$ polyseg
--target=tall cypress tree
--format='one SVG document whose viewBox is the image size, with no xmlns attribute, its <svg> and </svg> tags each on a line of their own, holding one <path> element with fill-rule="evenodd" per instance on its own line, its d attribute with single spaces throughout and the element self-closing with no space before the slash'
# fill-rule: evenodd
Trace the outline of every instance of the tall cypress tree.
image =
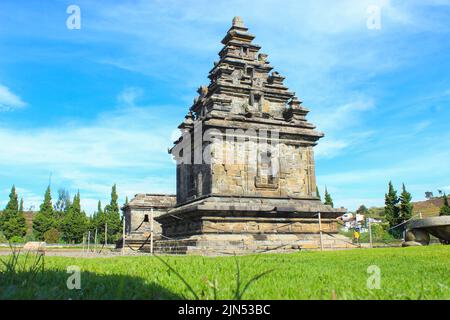
<svg viewBox="0 0 450 320">
<path fill-rule="evenodd" d="M 20 233 L 19 236 L 25 236 L 27 232 L 26 220 L 24 210 L 24 201 L 23 197 L 22 197 L 19 204 L 18 214 L 17 219 L 18 229 Z"/>
<path fill-rule="evenodd" d="M 7 219 L 10 215 L 18 210 L 18 199 L 15 187 L 15 185 L 13 185 L 9 196 L 9 200 L 6 207 L 2 212 L 0 216 L 0 228 L 2 229 L 4 228 L 4 224 Z"/>
<path fill-rule="evenodd" d="M 329 206 L 334 207 L 334 204 L 331 196 L 328 192 L 326 187 L 325 190 L 325 200 L 324 204 L 327 205 L 331 205 Z"/>
<path fill-rule="evenodd" d="M 413 204 L 411 203 L 412 199 L 412 197 L 410 193 L 406 190 L 405 184 L 403 184 L 402 187 L 402 192 L 400 196 L 400 200 L 399 217 L 400 222 L 403 222 L 408 220 L 412 218 L 413 212 Z"/>
<path fill-rule="evenodd" d="M 19 204 L 19 210 L 18 208 L 19 213 L 22 213 L 23 215 L 24 211 L 24 200 L 22 196 L 20 203 Z"/>
<path fill-rule="evenodd" d="M 64 217 L 62 225 L 63 238 L 66 242 L 71 243 L 81 243 L 84 235 L 88 228 L 88 220 L 84 211 L 81 210 L 81 197 L 79 192 L 77 192 L 70 207 Z"/>
<path fill-rule="evenodd" d="M 97 229 L 97 231 L 99 234 L 103 234 L 104 233 L 105 225 L 106 220 L 101 201 L 99 200 L 98 202 L 97 209 L 94 213 L 92 219 L 92 225 L 93 229 Z"/>
<path fill-rule="evenodd" d="M 400 211 L 398 207 L 399 200 L 397 195 L 397 191 L 396 191 L 393 186 L 391 181 L 390 183 L 389 181 L 388 192 L 385 196 L 385 206 L 384 213 L 385 211 L 385 216 L 391 227 L 392 227 L 400 223 L 401 223 L 400 215 Z"/>
<path fill-rule="evenodd" d="M 52 204 L 51 189 L 49 185 L 45 193 L 44 202 L 41 204 L 39 212 L 36 215 L 33 220 L 33 231 L 36 238 L 40 240 L 44 240 L 44 233 L 49 230 L 56 227 L 57 223 L 56 216 L 55 218 Z"/>
<path fill-rule="evenodd" d="M 443 199 L 443 205 L 440 209 L 440 216 L 450 216 L 450 208 L 447 195 L 444 192 Z"/>
<path fill-rule="evenodd" d="M 121 230 L 121 220 L 118 202 L 118 198 L 116 184 L 114 184 L 112 188 L 111 195 L 111 199 L 110 203 L 105 208 L 105 212 L 106 220 L 108 227 L 108 242 L 114 242 L 120 238 Z"/>
<path fill-rule="evenodd" d="M 320 194 L 318 186 L 316 186 L 316 195 L 319 199 L 321 201 L 322 200 Z"/>
<path fill-rule="evenodd" d="M 4 234 L 7 239 L 10 239 L 15 236 L 21 237 L 25 236 L 26 232 L 26 223 L 23 211 L 24 210 L 20 211 L 19 208 L 18 197 L 16 191 L 15 186 L 13 186 L 10 194 L 8 203 L 5 209 L 2 213 L 1 222 L 1 227 Z M 22 206 L 23 209 L 23 203 Z"/>
</svg>

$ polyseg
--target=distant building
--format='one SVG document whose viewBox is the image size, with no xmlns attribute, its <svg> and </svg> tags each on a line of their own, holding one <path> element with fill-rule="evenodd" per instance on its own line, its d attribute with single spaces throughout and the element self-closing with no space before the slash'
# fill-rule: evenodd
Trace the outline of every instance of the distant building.
<svg viewBox="0 0 450 320">
<path fill-rule="evenodd" d="M 151 230 L 150 218 L 153 210 L 153 217 L 156 218 L 163 214 L 168 212 L 169 209 L 173 208 L 176 202 L 176 195 L 156 194 L 137 194 L 129 203 L 123 206 L 122 210 L 125 216 L 125 230 L 128 240 L 145 240 L 148 236 Z M 155 239 L 161 239 L 161 225 L 154 219 L 154 227 Z"/>
</svg>

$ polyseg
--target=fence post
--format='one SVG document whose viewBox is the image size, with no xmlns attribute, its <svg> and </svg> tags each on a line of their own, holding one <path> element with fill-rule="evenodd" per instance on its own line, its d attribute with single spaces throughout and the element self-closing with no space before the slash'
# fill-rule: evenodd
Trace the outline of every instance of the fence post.
<svg viewBox="0 0 450 320">
<path fill-rule="evenodd" d="M 322 213 L 318 212 L 319 227 L 320 237 L 320 242 L 321 250 L 322 252 L 324 248 L 323 243 L 323 236 L 322 229 L 321 218 L 321 214 Z"/>
<path fill-rule="evenodd" d="M 87 252 L 90 253 L 90 237 L 91 233 L 89 229 L 88 233 L 87 248 Z"/>
<path fill-rule="evenodd" d="M 125 251 L 125 216 L 124 214 L 123 221 L 123 233 L 122 237 L 123 235 L 122 242 L 122 255 L 124 255 Z"/>
<path fill-rule="evenodd" d="M 83 249 L 82 250 L 84 254 L 85 252 L 85 236 L 83 233 L 82 247 Z"/>
<path fill-rule="evenodd" d="M 370 248 L 373 248 L 373 244 L 372 233 L 371 221 L 369 217 L 368 229 L 369 227 L 369 234 Z"/>
<path fill-rule="evenodd" d="M 97 242 L 98 230 L 96 227 L 95 232 L 95 236 L 94 240 L 95 244 L 95 252 L 97 252 L 98 248 Z"/>
<path fill-rule="evenodd" d="M 153 256 L 153 248 L 154 242 L 153 244 L 154 238 L 153 240 L 154 234 L 154 226 L 153 219 L 154 221 L 153 212 L 153 208 L 151 208 L 150 217 L 150 229 L 151 233 L 150 238 L 150 246 L 151 244 L 150 251 Z"/>
</svg>

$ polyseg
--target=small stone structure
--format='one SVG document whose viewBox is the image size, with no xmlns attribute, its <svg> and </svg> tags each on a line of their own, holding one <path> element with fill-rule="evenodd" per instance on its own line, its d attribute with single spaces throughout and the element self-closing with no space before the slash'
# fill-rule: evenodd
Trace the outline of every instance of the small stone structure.
<svg viewBox="0 0 450 320">
<path fill-rule="evenodd" d="M 32 241 L 34 242 L 28 242 L 24 245 L 22 250 L 27 252 L 44 253 L 45 253 L 46 249 L 46 242 L 36 242 Z"/>
<path fill-rule="evenodd" d="M 125 216 L 125 224 L 126 242 L 129 246 L 134 247 L 142 245 L 149 236 L 151 229 L 151 223 L 150 221 L 153 208 L 153 217 L 157 217 L 166 212 L 176 204 L 176 195 L 156 194 L 137 194 L 129 203 L 123 206 L 122 210 Z M 154 227 L 154 239 L 161 239 L 161 225 L 154 219 L 153 229 Z"/>
<path fill-rule="evenodd" d="M 415 220 L 410 221 L 407 225 L 407 229 L 405 239 L 403 246 L 416 246 L 429 245 L 430 241 L 430 235 L 432 235 L 439 239 L 441 243 L 446 244 L 450 244 L 450 216 L 442 216 L 438 217 L 434 217 Z"/>
</svg>

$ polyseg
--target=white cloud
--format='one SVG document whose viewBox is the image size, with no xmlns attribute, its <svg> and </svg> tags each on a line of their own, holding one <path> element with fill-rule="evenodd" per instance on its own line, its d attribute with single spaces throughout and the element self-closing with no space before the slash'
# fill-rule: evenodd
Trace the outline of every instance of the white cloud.
<svg viewBox="0 0 450 320">
<path fill-rule="evenodd" d="M 371 110 L 375 107 L 373 99 L 367 98 L 364 99 L 356 99 L 351 102 L 339 106 L 335 106 L 320 110 L 320 112 L 315 112 L 311 117 L 319 129 L 329 133 L 333 133 L 337 131 L 343 131 L 348 129 L 357 127 L 360 123 L 361 117 L 364 112 Z"/>
<path fill-rule="evenodd" d="M 89 3 L 81 4 L 97 17 L 91 21 L 84 21 L 87 40 L 101 40 L 120 45 L 120 54 L 99 57 L 98 61 L 110 64 L 126 69 L 164 79 L 173 78 L 183 79 L 187 73 L 201 79 L 194 73 L 198 66 L 199 60 L 208 61 L 212 67 L 212 58 L 220 49 L 220 42 L 235 15 L 241 15 L 250 29 L 257 37 L 256 42 L 263 45 L 263 49 L 284 63 L 275 65 L 286 70 L 299 70 L 303 74 L 310 69 L 315 72 L 308 72 L 309 81 L 311 77 L 322 76 L 323 71 L 330 71 L 335 66 L 344 64 L 350 68 L 379 69 L 388 64 L 393 66 L 385 56 L 380 59 L 377 53 L 381 52 L 382 44 L 373 54 L 374 46 L 367 41 L 373 41 L 371 32 L 366 27 L 368 5 L 377 5 L 382 8 L 383 22 L 390 23 L 390 33 L 393 26 L 400 27 L 411 23 L 412 15 L 410 7 L 406 5 L 400 6 L 387 0 L 303 1 L 284 1 L 282 6 L 275 1 L 241 1 L 235 0 L 218 2 L 212 7 L 208 1 L 184 1 L 182 10 L 177 2 L 168 1 L 160 2 L 137 1 L 130 5 L 122 2 L 106 5 Z M 348 41 L 355 38 L 360 41 L 355 45 Z M 174 56 L 172 52 L 180 52 L 180 57 Z M 301 16 L 300 21 L 292 16 Z M 186 64 L 180 64 L 180 60 L 185 60 Z M 208 71 L 202 63 L 202 70 Z M 352 53 L 357 46 L 358 52 Z M 194 54 L 197 59 L 190 59 Z"/>
<path fill-rule="evenodd" d="M 131 107 L 135 106 L 136 102 L 138 98 L 142 97 L 144 91 L 140 88 L 130 87 L 131 88 L 127 88 L 120 93 L 117 98 L 119 104 Z"/>
<path fill-rule="evenodd" d="M 26 103 L 18 96 L 12 92 L 11 92 L 9 88 L 5 86 L 0 84 L 0 112 L 3 111 L 8 111 L 16 109 L 25 107 Z"/>
<path fill-rule="evenodd" d="M 34 206 L 38 207 L 43 197 L 44 187 L 48 182 L 48 174 L 52 172 L 52 188 L 55 193 L 58 186 L 66 188 L 73 194 L 79 189 L 87 212 L 95 210 L 98 199 L 106 202 L 110 194 L 112 184 L 117 183 L 119 193 L 123 199 L 127 196 L 131 197 L 140 192 L 175 192 L 175 168 L 167 151 L 172 142 L 171 133 L 177 122 L 176 116 L 168 121 L 158 121 L 163 117 L 167 117 L 167 110 L 174 109 L 174 106 L 136 106 L 136 98 L 144 92 L 137 88 L 126 89 L 118 95 L 119 105 L 111 111 L 100 115 L 92 124 L 78 123 L 64 123 L 57 127 L 25 128 L 0 128 L 0 140 L 2 144 L 0 151 L 0 174 L 13 182 L 26 176 L 26 180 L 40 179 L 39 184 L 43 195 L 32 194 L 25 189 L 19 189 L 24 196 L 26 207 Z"/>
<path fill-rule="evenodd" d="M 373 98 L 355 97 L 353 101 L 339 106 L 334 106 L 330 108 L 323 108 L 318 112 L 312 114 L 311 121 L 317 126 L 319 130 L 325 132 L 325 138 L 321 140 L 315 150 L 315 153 L 318 158 L 332 158 L 347 150 L 350 147 L 355 147 L 360 144 L 365 142 L 367 138 L 371 136 L 373 132 L 364 126 L 365 113 L 375 108 Z"/>
<path fill-rule="evenodd" d="M 100 115 L 96 122 L 90 125 L 68 123 L 57 127 L 47 127 L 31 129 L 0 128 L 0 141 L 2 141 L 2 147 L 0 151 L 0 165 L 9 165 L 13 163 L 17 166 L 45 166 L 49 168 L 69 167 L 74 168 L 82 167 L 99 168 L 150 167 L 157 167 L 165 164 L 168 158 L 167 149 L 170 145 L 170 133 L 172 128 L 159 122 L 160 112 L 168 107 L 132 107 Z"/>
<path fill-rule="evenodd" d="M 338 154 L 347 147 L 349 146 L 349 143 L 345 141 L 337 140 L 333 140 L 325 139 L 327 140 L 320 141 L 318 145 L 315 149 L 315 156 L 319 158 L 329 158 L 334 156 Z"/>
</svg>

